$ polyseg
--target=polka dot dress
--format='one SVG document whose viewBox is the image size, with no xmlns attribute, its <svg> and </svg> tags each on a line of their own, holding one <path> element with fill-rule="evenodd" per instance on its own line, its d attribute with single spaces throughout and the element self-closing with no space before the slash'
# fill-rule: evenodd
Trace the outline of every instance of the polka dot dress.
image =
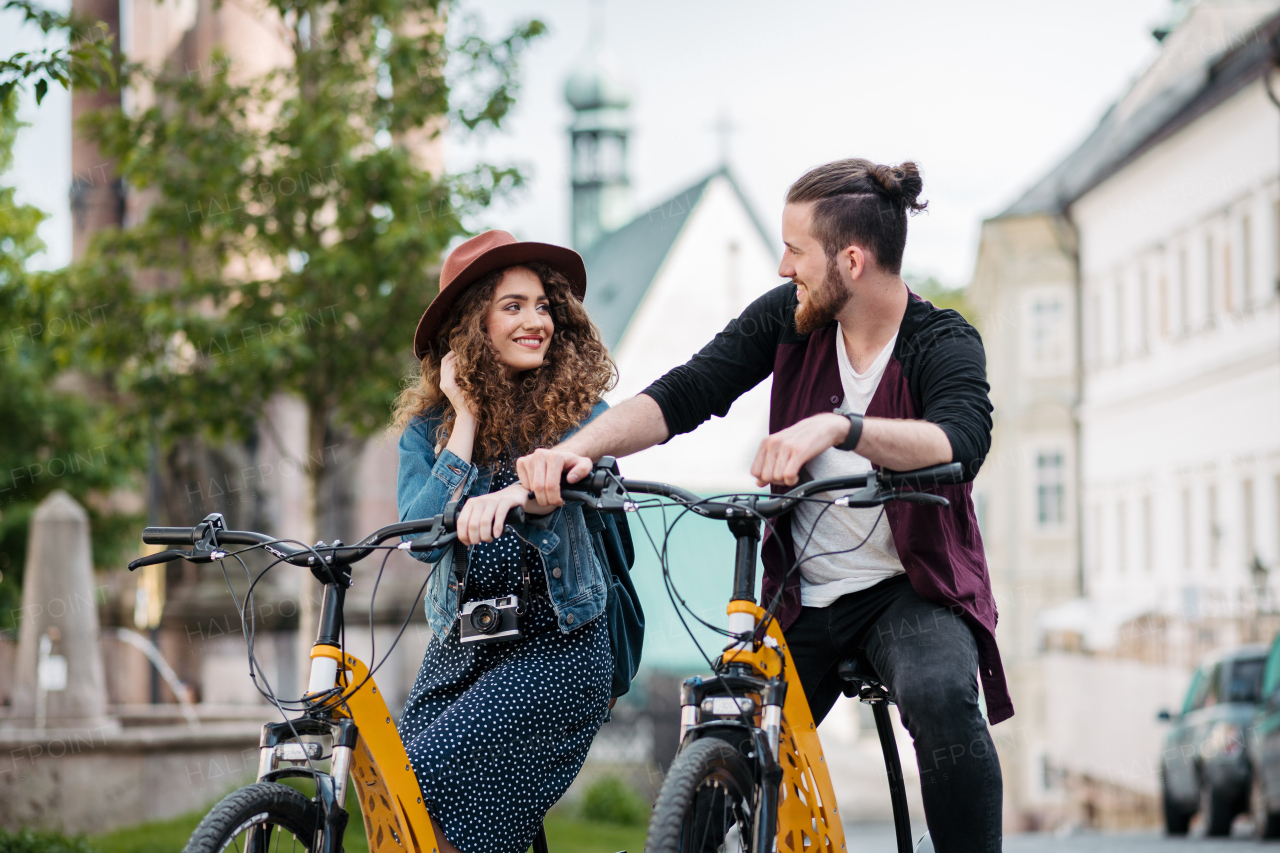
<svg viewBox="0 0 1280 853">
<path fill-rule="evenodd" d="M 401 718 L 399 730 L 428 808 L 449 841 L 463 853 L 526 853 L 547 810 L 563 795 L 579 771 L 607 711 L 613 664 L 606 619 L 602 616 L 566 635 L 560 632 L 547 592 L 545 573 L 536 555 L 530 554 L 531 600 L 521 620 L 523 639 L 482 645 L 459 643 L 456 625 L 445 638 L 433 637 Z M 468 601 L 522 593 L 520 540 L 510 532 L 494 542 L 477 544 L 470 549 L 466 594 Z M 516 481 L 514 472 L 506 465 L 494 473 L 494 492 Z"/>
</svg>

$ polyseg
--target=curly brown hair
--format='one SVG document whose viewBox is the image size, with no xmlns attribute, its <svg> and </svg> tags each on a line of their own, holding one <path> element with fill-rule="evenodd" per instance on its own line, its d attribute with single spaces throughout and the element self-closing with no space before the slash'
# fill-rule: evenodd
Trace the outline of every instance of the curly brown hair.
<svg viewBox="0 0 1280 853">
<path fill-rule="evenodd" d="M 492 463 L 504 454 L 518 456 L 555 441 L 582 422 L 602 395 L 616 384 L 617 369 L 582 303 L 572 294 L 569 279 L 543 263 L 518 264 L 538 276 L 548 297 L 554 329 L 542 366 L 508 377 L 488 336 L 485 321 L 496 287 L 510 267 L 492 272 L 469 287 L 454 305 L 437 339 L 421 362 L 420 375 L 410 376 L 395 402 L 391 428 L 401 433 L 415 417 L 434 414 L 442 419 L 435 437 L 439 447 L 447 444 L 457 413 L 439 385 L 442 358 L 450 351 L 456 352 L 456 380 L 459 388 L 476 409 L 478 422 L 473 456 L 476 463 Z"/>
</svg>

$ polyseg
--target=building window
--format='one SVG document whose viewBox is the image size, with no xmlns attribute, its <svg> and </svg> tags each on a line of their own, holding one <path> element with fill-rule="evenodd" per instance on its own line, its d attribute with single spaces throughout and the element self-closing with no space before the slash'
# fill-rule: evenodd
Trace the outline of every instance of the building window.
<svg viewBox="0 0 1280 853">
<path fill-rule="evenodd" d="M 1211 569 L 1217 569 L 1220 564 L 1220 554 L 1221 530 L 1219 521 L 1218 504 L 1218 496 L 1216 486 L 1211 485 L 1208 490 L 1207 501 L 1207 514 L 1209 538 L 1209 564 Z"/>
<path fill-rule="evenodd" d="M 1167 338 L 1171 335 L 1172 329 L 1168 272 L 1162 268 L 1159 275 L 1158 286 L 1158 320 L 1161 337 Z"/>
<path fill-rule="evenodd" d="M 1138 281 L 1139 293 L 1138 318 L 1139 322 L 1138 335 L 1138 348 L 1145 353 L 1149 348 L 1150 309 L 1149 292 L 1149 276 L 1145 265 L 1140 271 Z"/>
<path fill-rule="evenodd" d="M 1246 565 L 1252 569 L 1257 556 L 1255 521 L 1255 507 L 1254 484 L 1252 479 L 1246 478 L 1242 484 L 1242 496 L 1243 500 L 1242 515 L 1244 537 L 1243 548 Z"/>
<path fill-rule="evenodd" d="M 1177 276 L 1179 325 L 1184 335 L 1191 330 L 1189 269 L 1186 247 L 1180 247 L 1178 252 L 1177 267 Z"/>
<path fill-rule="evenodd" d="M 1192 496 L 1190 488 L 1183 488 L 1181 496 L 1182 546 L 1182 565 L 1184 570 L 1189 572 L 1193 564 L 1192 548 L 1193 544 L 1192 509 Z"/>
<path fill-rule="evenodd" d="M 1125 290 L 1123 277 L 1118 277 L 1113 288 L 1113 300 L 1115 308 L 1114 315 L 1114 331 L 1115 361 L 1122 361 L 1125 353 L 1125 325 L 1126 321 L 1125 302 Z"/>
<path fill-rule="evenodd" d="M 1103 510 L 1101 505 L 1095 504 L 1091 509 L 1087 543 L 1089 562 L 1092 572 L 1096 575 L 1102 573 L 1103 551 L 1102 547 L 1103 529 Z"/>
<path fill-rule="evenodd" d="M 1234 271 L 1233 262 L 1232 242 L 1228 239 L 1224 239 L 1222 250 L 1222 275 L 1224 311 L 1228 314 L 1235 314 L 1238 309 L 1233 278 Z"/>
<path fill-rule="evenodd" d="M 1087 304 L 1087 321 L 1085 330 L 1087 351 L 1089 358 L 1090 366 L 1095 366 L 1101 363 L 1103 359 L 1101 325 L 1102 321 L 1101 298 L 1100 294 L 1094 290 L 1089 293 Z"/>
<path fill-rule="evenodd" d="M 1252 226 L 1251 217 L 1247 214 L 1242 217 L 1241 224 L 1241 286 L 1243 307 L 1246 312 L 1253 308 L 1253 287 Z"/>
<path fill-rule="evenodd" d="M 1054 294 L 1034 296 L 1030 305 L 1029 344 L 1031 364 L 1040 369 L 1061 368 L 1066 366 L 1068 359 L 1068 337 L 1069 331 L 1066 319 L 1066 308 L 1062 296 Z"/>
<path fill-rule="evenodd" d="M 1122 498 L 1117 503 L 1116 519 L 1117 531 L 1118 572 L 1124 574 L 1128 558 L 1128 544 L 1126 510 L 1126 504 Z"/>
<path fill-rule="evenodd" d="M 1143 566 L 1146 572 L 1151 573 L 1154 569 L 1154 547 L 1152 499 L 1151 495 L 1144 495 L 1141 502 L 1142 547 L 1143 551 L 1142 556 Z"/>
<path fill-rule="evenodd" d="M 1059 451 L 1041 452 L 1037 455 L 1036 473 L 1037 481 L 1037 524 L 1043 528 L 1056 527 L 1065 523 L 1065 469 L 1063 453 Z"/>
<path fill-rule="evenodd" d="M 1205 239 L 1204 251 L 1205 277 L 1205 297 L 1206 325 L 1212 325 L 1215 318 L 1215 293 L 1216 283 L 1215 244 L 1212 234 L 1208 234 Z"/>
<path fill-rule="evenodd" d="M 1273 278 L 1271 284 L 1274 292 L 1280 292 L 1280 200 L 1272 204 L 1273 226 Z"/>
</svg>

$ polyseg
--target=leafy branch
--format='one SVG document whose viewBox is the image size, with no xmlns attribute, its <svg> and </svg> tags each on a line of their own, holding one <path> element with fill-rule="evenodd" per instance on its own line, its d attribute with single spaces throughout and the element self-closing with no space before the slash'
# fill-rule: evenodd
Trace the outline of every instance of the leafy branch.
<svg viewBox="0 0 1280 853">
<path fill-rule="evenodd" d="M 73 85 L 94 89 L 116 85 L 118 79 L 115 54 L 113 48 L 114 39 L 106 24 L 100 21 L 94 22 L 75 13 L 64 14 L 45 9 L 31 0 L 7 0 L 2 8 L 6 11 L 16 10 L 23 15 L 23 23 L 35 23 L 44 33 L 65 32 L 68 38 L 67 45 L 42 48 L 36 51 L 22 51 L 0 60 L 0 101 L 6 100 L 10 93 L 32 81 L 37 104 L 42 102 L 52 81 L 68 89 Z"/>
</svg>

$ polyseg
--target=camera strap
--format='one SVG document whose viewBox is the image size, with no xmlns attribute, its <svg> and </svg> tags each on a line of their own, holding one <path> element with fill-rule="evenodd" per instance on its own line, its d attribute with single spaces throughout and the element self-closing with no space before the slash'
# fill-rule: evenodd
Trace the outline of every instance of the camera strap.
<svg viewBox="0 0 1280 853">
<path fill-rule="evenodd" d="M 468 547 L 455 540 L 454 545 L 454 554 L 453 569 L 458 590 L 458 613 L 461 614 L 462 608 L 466 601 L 466 592 L 468 569 L 469 551 Z M 521 606 L 517 611 L 517 615 L 523 615 L 527 608 L 531 593 L 531 571 L 528 553 L 530 546 L 522 541 L 519 548 L 522 585 Z"/>
<path fill-rule="evenodd" d="M 453 570 L 458 591 L 457 604 L 459 615 L 466 600 L 465 596 L 468 567 L 469 552 L 468 547 L 455 539 L 453 555 Z"/>
<path fill-rule="evenodd" d="M 527 610 L 530 599 L 531 580 L 528 553 L 530 546 L 526 543 L 522 541 L 520 544 L 520 557 L 522 581 L 523 586 L 520 607 L 517 611 L 517 615 L 523 615 Z"/>
</svg>

